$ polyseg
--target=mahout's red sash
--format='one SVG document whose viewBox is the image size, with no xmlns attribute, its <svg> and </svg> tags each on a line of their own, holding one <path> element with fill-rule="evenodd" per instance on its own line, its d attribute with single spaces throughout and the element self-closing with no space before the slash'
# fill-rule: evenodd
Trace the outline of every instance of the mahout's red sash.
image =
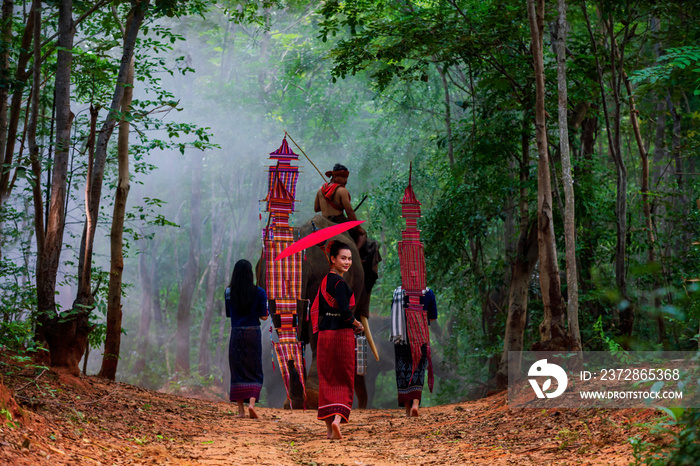
<svg viewBox="0 0 700 466">
<path fill-rule="evenodd" d="M 338 205 L 333 199 L 333 195 L 334 195 L 338 187 L 342 186 L 337 183 L 324 183 L 321 189 L 324 197 L 331 206 L 336 210 L 343 211 L 344 209 L 343 207 Z"/>
</svg>

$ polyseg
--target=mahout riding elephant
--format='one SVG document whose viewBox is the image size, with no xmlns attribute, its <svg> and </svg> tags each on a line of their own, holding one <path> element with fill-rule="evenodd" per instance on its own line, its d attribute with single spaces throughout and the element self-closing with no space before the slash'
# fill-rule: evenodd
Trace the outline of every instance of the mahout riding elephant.
<svg viewBox="0 0 700 466">
<path fill-rule="evenodd" d="M 348 244 L 352 254 L 353 264 L 349 270 L 343 277 L 354 292 L 356 302 L 355 317 L 362 321 L 370 346 L 374 346 L 368 322 L 369 314 L 370 293 L 366 292 L 365 279 L 365 273 L 358 249 L 348 232 L 332 237 L 332 240 L 340 240 Z M 305 258 L 302 262 L 302 299 L 308 299 L 311 304 L 315 297 L 321 282 L 330 269 L 328 259 L 324 250 L 318 246 L 314 246 L 305 250 Z M 306 363 L 309 368 L 306 378 L 307 408 L 313 409 L 317 408 L 318 396 L 318 376 L 316 366 L 316 349 L 317 335 L 313 335 L 310 329 L 304 328 L 302 332 L 310 334 L 312 357 L 311 364 Z M 301 238 L 310 234 L 316 229 L 322 229 L 335 224 L 320 215 L 317 215 L 295 231 L 295 237 Z M 303 390 L 296 369 L 291 373 L 290 394 L 291 403 L 293 408 L 302 408 L 304 404 Z M 365 376 L 355 375 L 355 390 L 358 408 L 363 409 L 367 407 L 368 396 L 366 387 Z M 265 277 L 265 265 L 262 255 L 256 267 L 257 282 L 262 288 L 266 288 Z M 302 325 L 309 325 L 303 319 L 299 319 Z"/>
</svg>

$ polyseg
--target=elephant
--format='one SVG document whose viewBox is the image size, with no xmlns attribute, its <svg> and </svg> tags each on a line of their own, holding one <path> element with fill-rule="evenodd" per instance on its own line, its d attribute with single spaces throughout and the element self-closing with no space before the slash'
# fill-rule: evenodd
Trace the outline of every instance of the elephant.
<svg viewBox="0 0 700 466">
<path fill-rule="evenodd" d="M 376 357 L 377 353 L 371 334 L 368 320 L 369 316 L 370 292 L 366 291 L 365 280 L 365 271 L 357 248 L 349 233 L 345 232 L 332 238 L 334 240 L 340 240 L 348 244 L 352 254 L 353 264 L 344 276 L 345 280 L 352 289 L 355 296 L 356 305 L 354 311 L 355 317 L 362 321 L 369 345 Z M 330 269 L 328 259 L 324 250 L 317 246 L 305 249 L 305 257 L 302 263 L 302 294 L 301 299 L 308 299 L 310 303 L 314 300 L 322 280 Z M 306 375 L 306 393 L 307 397 L 305 407 L 310 408 L 317 408 L 318 392 L 318 375 L 316 367 L 316 346 L 317 336 L 312 334 L 311 329 L 305 328 L 302 332 L 308 332 L 311 337 L 312 360 Z M 321 229 L 335 224 L 320 215 L 316 215 L 299 228 L 295 228 L 295 237 L 301 238 L 310 234 L 316 229 Z M 302 386 L 295 369 L 291 375 L 290 392 L 291 408 L 300 408 L 304 406 L 304 399 Z M 364 375 L 355 375 L 355 391 L 357 399 L 357 407 L 364 410 L 367 406 L 368 394 Z M 256 266 L 257 285 L 266 289 L 265 278 L 265 264 L 262 255 Z M 376 263 L 380 260 L 377 253 L 377 260 L 369 266 L 376 270 Z M 301 318 L 299 325 L 308 325 Z"/>
</svg>

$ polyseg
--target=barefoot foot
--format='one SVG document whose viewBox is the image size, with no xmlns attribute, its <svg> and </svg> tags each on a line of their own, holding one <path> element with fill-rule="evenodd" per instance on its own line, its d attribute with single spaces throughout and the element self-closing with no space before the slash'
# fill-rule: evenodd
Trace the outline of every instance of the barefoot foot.
<svg viewBox="0 0 700 466">
<path fill-rule="evenodd" d="M 416 407 L 412 407 L 410 411 L 410 417 L 418 417 L 418 408 Z"/>
<path fill-rule="evenodd" d="M 258 416 L 255 410 L 254 406 L 249 406 L 248 411 L 249 411 L 249 415 L 251 419 L 258 419 Z"/>
<path fill-rule="evenodd" d="M 342 439 L 342 437 L 339 425 L 335 423 L 334 422 L 331 426 L 332 430 L 332 435 L 328 438 L 333 439 Z"/>
</svg>

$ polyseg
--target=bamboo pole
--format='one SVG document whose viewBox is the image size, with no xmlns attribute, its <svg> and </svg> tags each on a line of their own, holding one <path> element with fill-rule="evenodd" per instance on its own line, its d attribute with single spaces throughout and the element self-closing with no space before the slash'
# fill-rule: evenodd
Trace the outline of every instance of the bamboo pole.
<svg viewBox="0 0 700 466">
<path fill-rule="evenodd" d="M 316 170 L 323 179 L 325 183 L 326 180 L 327 181 L 325 176 L 311 160 L 301 147 L 296 143 L 289 133 L 285 130 L 285 136 L 289 136 L 290 139 L 306 158 Z"/>
</svg>

